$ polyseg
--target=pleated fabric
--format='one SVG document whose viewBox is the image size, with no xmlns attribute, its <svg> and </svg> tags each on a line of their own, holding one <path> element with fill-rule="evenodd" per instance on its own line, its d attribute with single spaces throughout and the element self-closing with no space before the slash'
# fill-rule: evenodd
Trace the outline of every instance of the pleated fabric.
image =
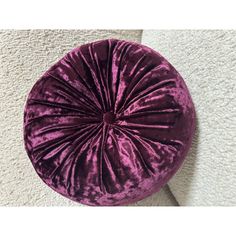
<svg viewBox="0 0 236 236">
<path fill-rule="evenodd" d="M 195 128 L 195 112 L 193 103 L 185 83 L 180 75 L 169 62 L 158 53 L 148 47 L 132 42 L 112 39 L 108 39 L 83 45 L 71 51 L 44 74 L 36 83 L 30 92 L 25 106 L 24 117 L 24 138 L 26 150 L 36 172 L 47 185 L 64 196 L 78 202 L 89 205 L 125 205 L 142 199 L 159 190 L 172 177 L 182 164 L 190 147 Z"/>
</svg>

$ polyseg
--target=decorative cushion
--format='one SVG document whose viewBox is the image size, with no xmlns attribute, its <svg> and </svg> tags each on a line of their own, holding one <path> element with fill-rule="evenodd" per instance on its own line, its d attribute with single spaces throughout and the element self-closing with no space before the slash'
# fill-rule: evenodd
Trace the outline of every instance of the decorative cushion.
<svg viewBox="0 0 236 236">
<path fill-rule="evenodd" d="M 195 127 L 195 113 L 193 104 L 187 88 L 179 73 L 158 53 L 147 47 L 136 43 L 112 39 L 95 42 L 80 46 L 69 53 L 46 72 L 36 83 L 29 94 L 25 107 L 24 118 L 24 133 L 25 147 L 29 157 L 37 173 L 46 184 L 59 193 L 73 200 L 89 205 L 124 205 L 140 200 L 157 191 L 173 176 L 181 165 L 190 147 Z"/>
</svg>

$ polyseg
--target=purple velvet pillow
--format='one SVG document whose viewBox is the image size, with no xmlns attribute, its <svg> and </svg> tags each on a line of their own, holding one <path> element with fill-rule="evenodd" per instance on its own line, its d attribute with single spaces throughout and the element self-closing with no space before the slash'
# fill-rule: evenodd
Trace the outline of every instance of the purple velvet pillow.
<svg viewBox="0 0 236 236">
<path fill-rule="evenodd" d="M 37 173 L 46 184 L 59 193 L 75 201 L 89 205 L 124 205 L 140 200 L 157 191 L 173 176 L 182 163 L 190 147 L 195 127 L 195 110 L 188 90 L 179 73 L 160 54 L 145 46 L 132 42 L 110 39 L 86 44 L 70 52 L 43 75 L 36 83 L 29 94 L 24 113 L 24 134 L 25 146 L 29 157 Z"/>
</svg>

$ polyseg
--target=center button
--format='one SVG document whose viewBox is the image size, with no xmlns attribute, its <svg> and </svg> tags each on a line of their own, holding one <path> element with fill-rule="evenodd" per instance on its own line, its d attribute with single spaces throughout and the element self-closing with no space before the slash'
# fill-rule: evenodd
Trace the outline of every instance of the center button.
<svg viewBox="0 0 236 236">
<path fill-rule="evenodd" d="M 107 112 L 103 114 L 103 122 L 107 123 L 108 124 L 113 124 L 115 121 L 116 116 L 115 115 L 113 112 Z"/>
</svg>

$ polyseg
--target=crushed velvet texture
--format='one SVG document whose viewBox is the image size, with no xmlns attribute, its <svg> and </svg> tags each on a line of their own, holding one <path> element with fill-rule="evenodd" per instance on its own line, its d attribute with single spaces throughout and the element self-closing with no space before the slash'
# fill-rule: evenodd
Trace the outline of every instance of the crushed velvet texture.
<svg viewBox="0 0 236 236">
<path fill-rule="evenodd" d="M 183 162 L 191 143 L 195 126 L 195 113 L 192 101 L 187 88 L 179 73 L 160 54 L 145 46 L 131 42 L 109 39 L 84 45 L 70 52 L 43 75 L 41 79 L 36 82 L 27 99 L 24 116 L 24 134 L 25 146 L 29 157 L 37 173 L 46 184 L 59 193 L 75 201 L 89 205 L 124 205 L 140 200 L 157 191 L 173 176 Z"/>
</svg>

